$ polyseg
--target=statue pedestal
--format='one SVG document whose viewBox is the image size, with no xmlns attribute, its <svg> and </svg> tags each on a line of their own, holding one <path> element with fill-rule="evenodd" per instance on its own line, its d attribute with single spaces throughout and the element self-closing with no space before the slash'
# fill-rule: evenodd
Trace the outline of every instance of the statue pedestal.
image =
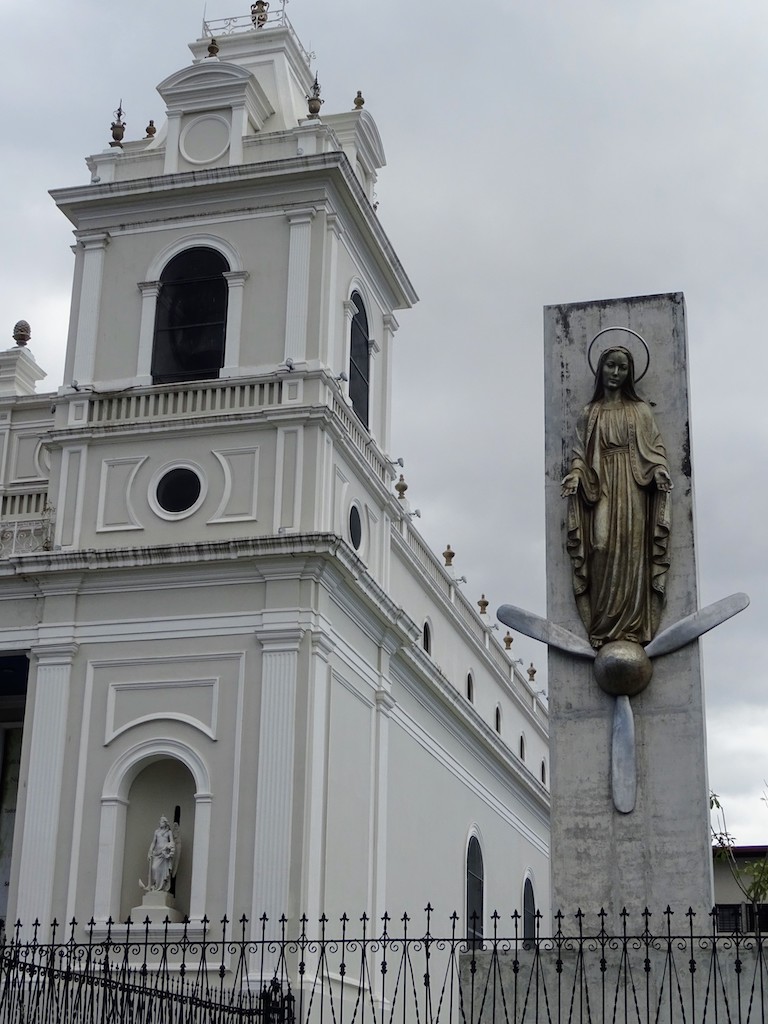
<svg viewBox="0 0 768 1024">
<path fill-rule="evenodd" d="M 669 904 L 676 914 L 674 927 L 681 931 L 689 906 L 696 912 L 696 933 L 711 931 L 709 913 L 713 903 L 712 866 L 703 697 L 698 642 L 653 659 L 653 677 L 646 689 L 631 698 L 636 754 L 636 798 L 617 810 L 612 795 L 612 733 L 616 698 L 600 689 L 589 660 L 549 648 L 552 906 L 575 930 L 577 910 L 594 915 L 604 908 L 607 933 L 621 934 L 623 909 L 634 915 L 648 908 L 660 915 Z M 561 495 L 561 482 L 569 468 L 577 423 L 594 390 L 594 381 L 587 357 L 593 340 L 604 332 L 591 352 L 593 366 L 604 349 L 619 344 L 636 353 L 636 370 L 642 374 L 646 362 L 642 344 L 630 331 L 639 334 L 650 347 L 650 366 L 637 391 L 649 403 L 665 443 L 673 485 L 666 604 L 659 631 L 698 610 L 692 474 L 690 448 L 685 312 L 681 293 L 546 307 L 545 317 L 547 570 L 547 619 L 582 637 L 586 636 L 573 591 L 573 567 L 564 543 L 569 508 Z"/>
<path fill-rule="evenodd" d="M 130 912 L 131 919 L 134 925 L 142 925 L 148 917 L 153 925 L 163 925 L 167 919 L 170 923 L 182 923 L 183 915 L 175 909 L 175 898 L 166 891 L 152 890 L 145 893 L 141 905 L 132 908 Z"/>
</svg>

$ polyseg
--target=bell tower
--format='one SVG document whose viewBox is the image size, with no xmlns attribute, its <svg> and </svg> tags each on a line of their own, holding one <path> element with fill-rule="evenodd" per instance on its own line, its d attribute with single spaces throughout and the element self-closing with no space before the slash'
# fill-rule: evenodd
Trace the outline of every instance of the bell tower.
<svg viewBox="0 0 768 1024">
<path fill-rule="evenodd" d="M 189 540 L 220 539 L 248 532 L 324 531 L 334 527 L 326 458 L 334 443 L 353 448 L 367 486 L 387 487 L 391 358 L 396 310 L 409 307 L 417 297 L 378 220 L 372 201 L 375 176 L 386 160 L 376 124 L 359 97 L 346 113 L 326 114 L 310 60 L 283 12 L 261 17 L 254 4 L 253 16 L 206 23 L 204 37 L 191 45 L 192 63 L 161 81 L 158 90 L 166 106 L 166 124 L 137 141 L 120 140 L 88 159 L 91 184 L 53 192 L 54 200 L 76 228 L 76 268 L 65 380 L 56 411 L 59 504 L 74 513 L 58 525 L 58 547 L 111 546 L 141 530 L 149 543 L 161 541 L 170 523 Z"/>
</svg>

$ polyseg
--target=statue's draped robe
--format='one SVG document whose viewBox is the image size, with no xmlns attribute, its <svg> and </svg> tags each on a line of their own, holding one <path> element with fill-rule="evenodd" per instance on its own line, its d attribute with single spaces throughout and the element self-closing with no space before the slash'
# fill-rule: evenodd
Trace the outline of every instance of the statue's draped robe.
<svg viewBox="0 0 768 1024">
<path fill-rule="evenodd" d="M 654 474 L 659 467 L 669 472 L 665 449 L 650 408 L 645 402 L 625 400 L 611 405 L 598 400 L 585 408 L 579 420 L 571 470 L 578 477 L 578 491 L 569 500 L 567 546 L 572 562 L 574 592 L 590 641 L 596 647 L 613 640 L 631 640 L 645 645 L 651 640 L 658 626 L 669 564 L 668 553 L 670 505 L 669 494 L 656 488 Z"/>
</svg>

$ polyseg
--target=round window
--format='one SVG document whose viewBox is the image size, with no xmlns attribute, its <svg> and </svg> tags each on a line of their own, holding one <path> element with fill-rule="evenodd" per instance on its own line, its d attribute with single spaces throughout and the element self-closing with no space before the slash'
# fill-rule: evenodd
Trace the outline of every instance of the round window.
<svg viewBox="0 0 768 1024">
<path fill-rule="evenodd" d="M 189 510 L 197 501 L 200 496 L 202 484 L 200 478 L 193 470 L 181 466 L 168 471 L 159 481 L 156 490 L 157 503 L 163 510 L 169 513 L 179 513 Z"/>
<path fill-rule="evenodd" d="M 357 507 L 353 505 L 350 510 L 349 517 L 349 523 L 350 539 L 355 550 L 359 550 L 362 539 L 362 523 L 359 511 Z"/>
</svg>

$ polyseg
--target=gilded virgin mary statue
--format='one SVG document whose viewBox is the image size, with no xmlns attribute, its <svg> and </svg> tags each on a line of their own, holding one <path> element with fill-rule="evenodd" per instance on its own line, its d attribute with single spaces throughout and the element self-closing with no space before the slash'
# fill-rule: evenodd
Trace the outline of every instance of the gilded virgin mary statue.
<svg viewBox="0 0 768 1024">
<path fill-rule="evenodd" d="M 596 369 L 594 395 L 579 417 L 570 470 L 562 481 L 562 495 L 569 498 L 566 547 L 571 558 L 573 585 L 577 606 L 592 646 L 597 649 L 611 641 L 624 640 L 646 645 L 657 631 L 664 602 L 669 559 L 670 493 L 672 486 L 665 448 L 651 409 L 635 392 L 635 371 L 632 353 L 622 346 L 603 350 Z"/>
</svg>

